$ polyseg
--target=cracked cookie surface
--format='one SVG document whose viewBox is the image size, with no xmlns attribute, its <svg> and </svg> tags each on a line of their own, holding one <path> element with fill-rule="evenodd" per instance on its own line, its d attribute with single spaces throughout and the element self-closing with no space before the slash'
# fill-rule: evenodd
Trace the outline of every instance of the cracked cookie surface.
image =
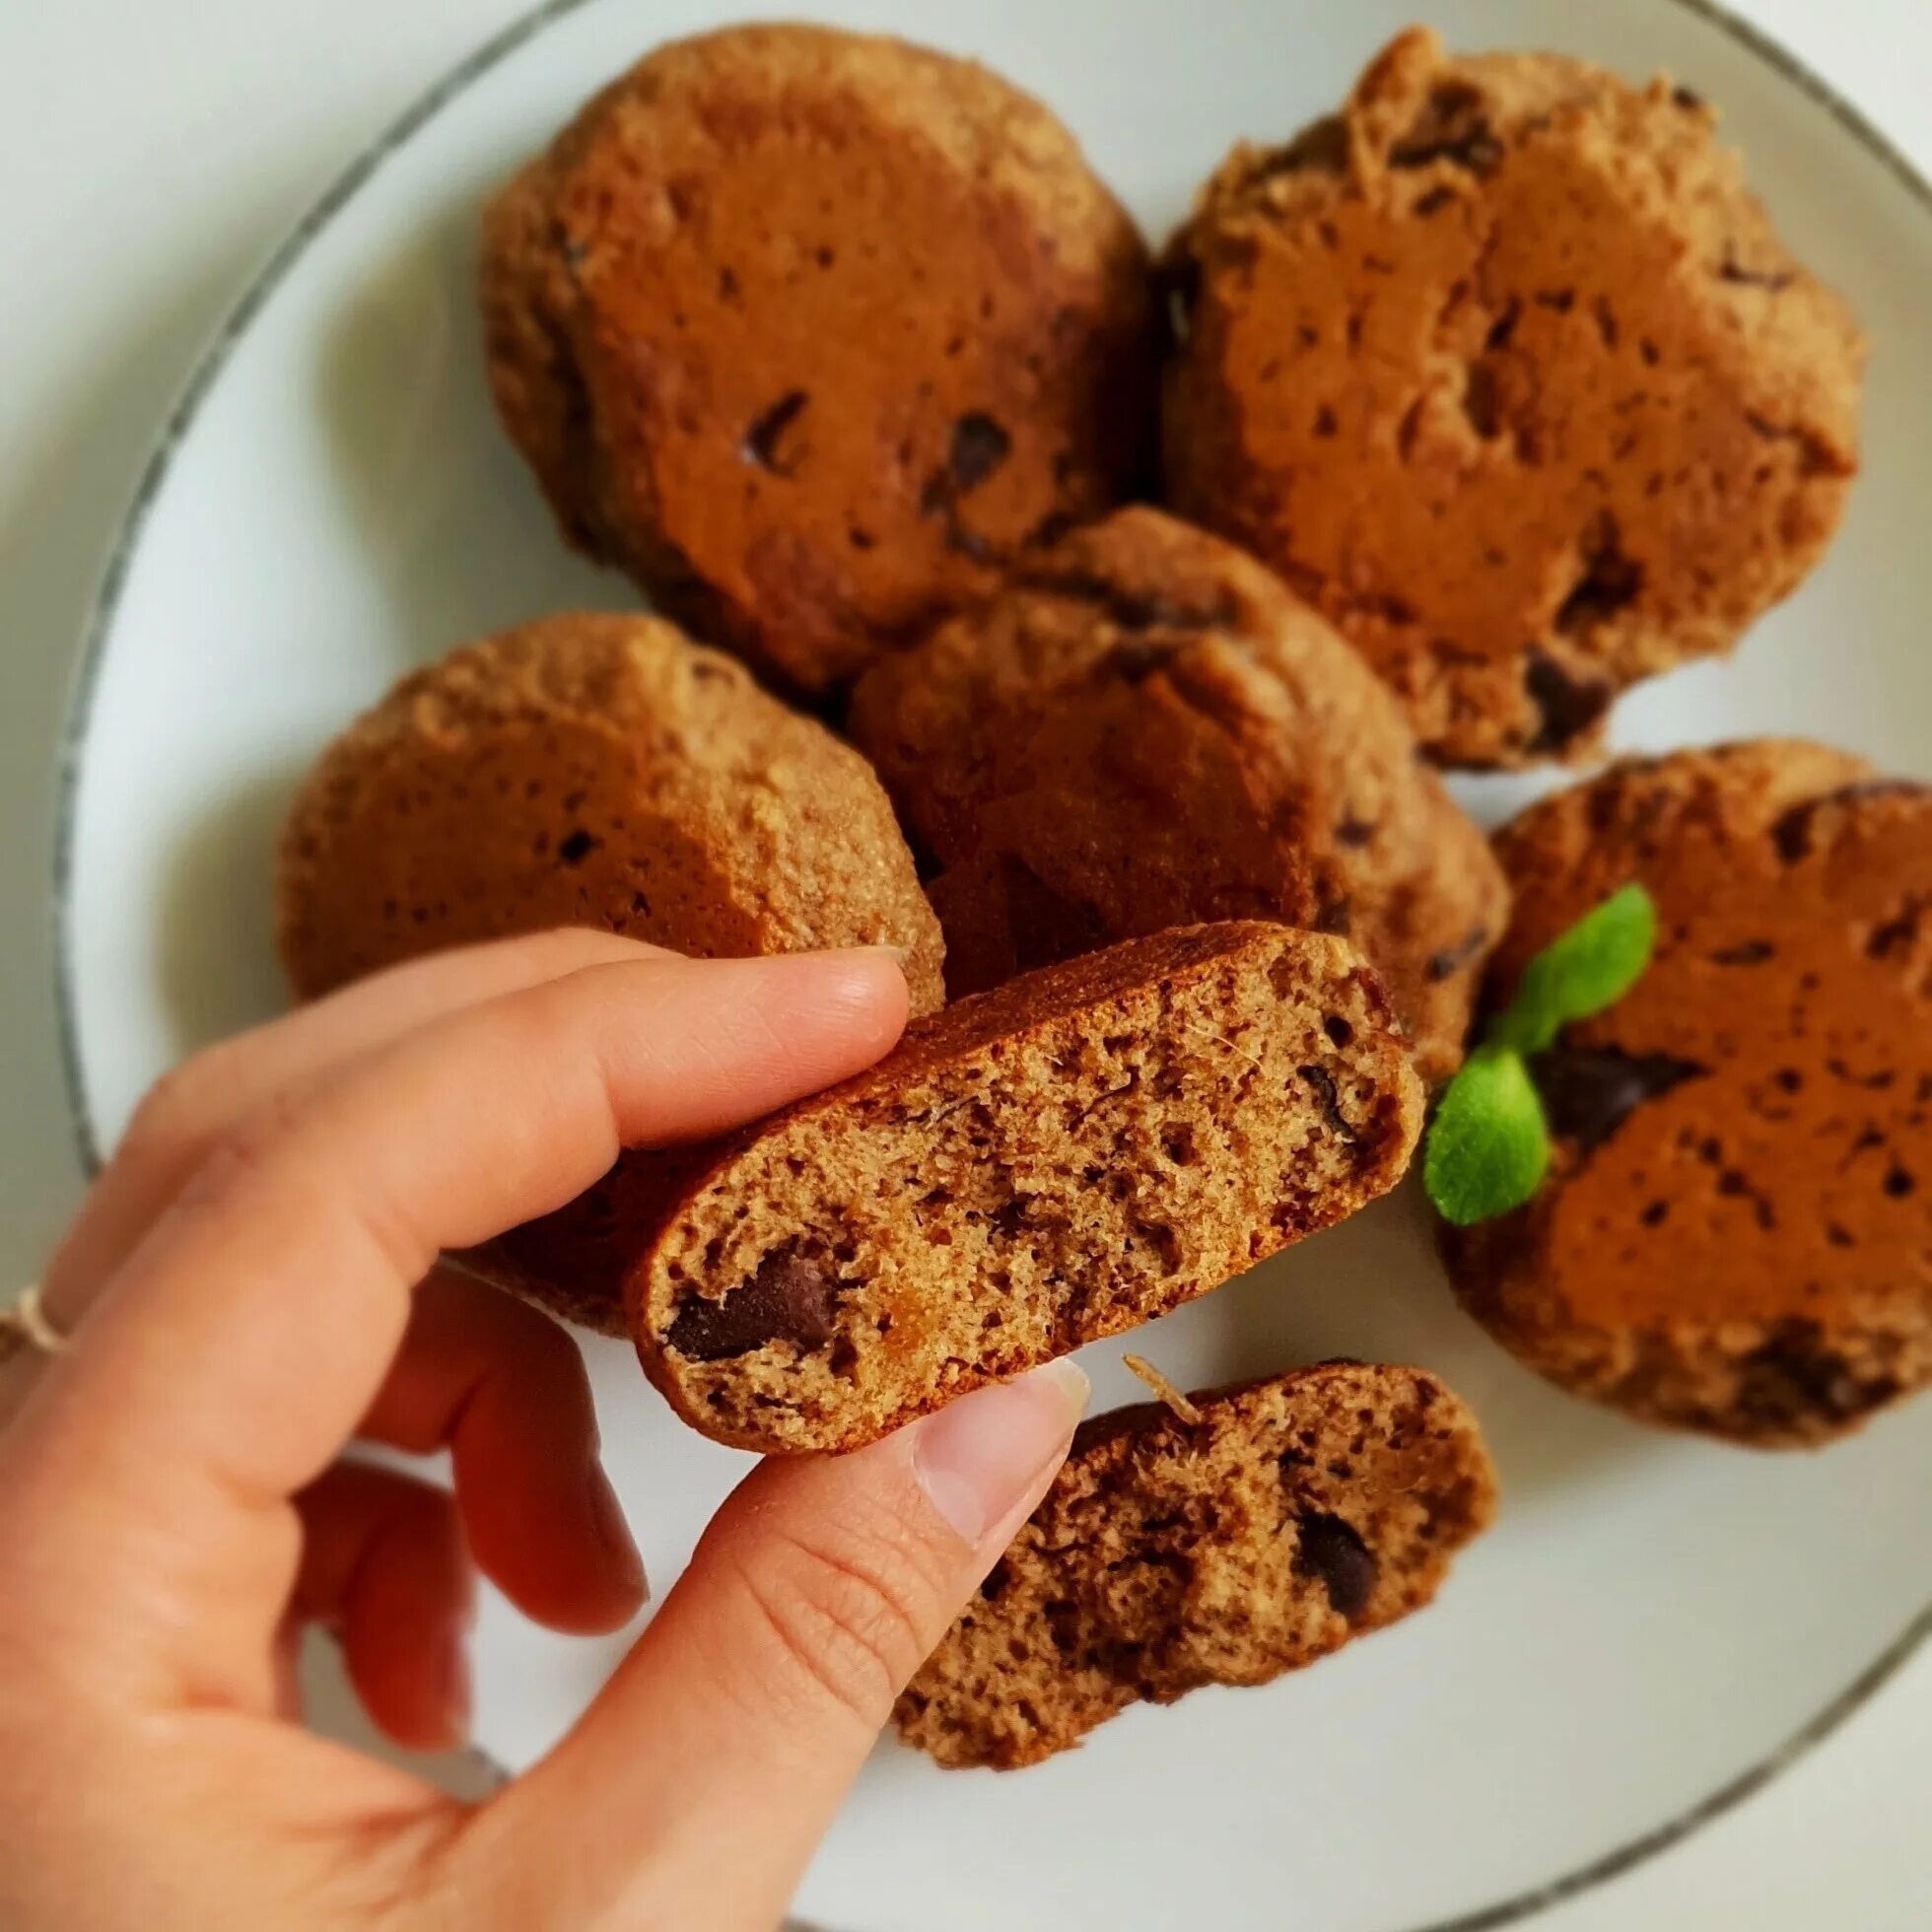
<svg viewBox="0 0 1932 1932">
<path fill-rule="evenodd" d="M 1688 658 L 1726 649 L 1757 614 L 1793 588 L 1826 549 L 1857 466 L 1856 418 L 1864 347 L 1848 310 L 1781 243 L 1699 98 L 1660 81 L 1638 91 L 1605 71 L 1549 55 L 1446 56 L 1432 34 L 1412 30 L 1374 60 L 1341 111 L 1278 149 L 1237 148 L 1165 253 L 1174 342 L 1165 380 L 1165 490 L 1176 509 L 1249 546 L 1338 623 L 1401 696 L 1423 745 L 1449 765 L 1513 765 L 1587 751 L 1618 692 Z"/>
<path fill-rule="evenodd" d="M 1555 1139 L 1552 1174 L 1526 1208 L 1442 1238 L 1460 1299 L 1508 1348 L 1553 1381 L 1643 1418 L 1768 1447 L 1826 1441 L 1932 1381 L 1932 788 L 1878 779 L 1857 759 L 1811 743 L 1765 740 L 1628 763 L 1530 809 L 1497 837 L 1518 913 L 1492 964 L 1488 998 L 1504 1003 L 1528 959 L 1614 888 L 1640 879 L 1659 906 L 1659 937 L 1651 967 L 1623 1000 L 1530 1062 Z"/>
</svg>

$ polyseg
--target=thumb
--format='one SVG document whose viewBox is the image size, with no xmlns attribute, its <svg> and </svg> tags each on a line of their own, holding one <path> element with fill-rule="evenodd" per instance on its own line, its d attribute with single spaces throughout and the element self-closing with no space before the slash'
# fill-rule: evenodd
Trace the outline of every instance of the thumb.
<svg viewBox="0 0 1932 1932">
<path fill-rule="evenodd" d="M 733 1493 L 707 1531 L 687 1570 L 616 1677 L 559 1749 L 474 1822 L 497 1886 L 529 1887 L 530 1914 L 509 1923 L 703 1925 L 724 1932 L 773 1926 L 899 1694 L 1012 1538 L 1063 1463 L 1088 1387 L 1077 1365 L 1061 1359 L 1012 1382 L 980 1390 L 859 1453 L 764 1462 Z"/>
</svg>

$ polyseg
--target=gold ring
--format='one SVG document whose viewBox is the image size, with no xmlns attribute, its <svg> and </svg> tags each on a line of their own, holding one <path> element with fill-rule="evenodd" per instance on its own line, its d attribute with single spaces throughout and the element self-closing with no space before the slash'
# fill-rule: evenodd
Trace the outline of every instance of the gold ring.
<svg viewBox="0 0 1932 1932">
<path fill-rule="evenodd" d="M 43 1309 L 38 1283 L 27 1287 L 11 1305 L 0 1309 L 0 1361 L 18 1350 L 21 1346 L 30 1346 L 48 1356 L 59 1355 L 69 1345 L 68 1340 L 52 1323 Z"/>
</svg>

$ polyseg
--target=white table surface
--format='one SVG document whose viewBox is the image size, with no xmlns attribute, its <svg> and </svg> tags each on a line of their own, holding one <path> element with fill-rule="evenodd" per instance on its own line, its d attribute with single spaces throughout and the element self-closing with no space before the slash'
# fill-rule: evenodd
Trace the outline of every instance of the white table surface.
<svg viewBox="0 0 1932 1932">
<path fill-rule="evenodd" d="M 525 7 L 516 0 L 0 0 L 0 1285 L 31 1279 L 80 1191 L 55 1048 L 48 879 L 54 748 L 77 636 L 101 563 L 152 436 L 199 348 L 270 247 L 340 166 L 445 68 Z M 1689 1841 L 1594 1895 L 1535 1922 L 1557 1932 L 1751 1927 L 1763 1932 L 1898 1932 L 1932 1925 L 1932 1654 L 1922 1654 L 1892 1687 L 1782 1779 Z M 1932 169 L 1932 6 L 1908 0 L 1732 0 L 1864 110 L 1927 173 Z M 351 1724 L 326 1670 L 317 1686 L 323 1720 Z"/>
</svg>

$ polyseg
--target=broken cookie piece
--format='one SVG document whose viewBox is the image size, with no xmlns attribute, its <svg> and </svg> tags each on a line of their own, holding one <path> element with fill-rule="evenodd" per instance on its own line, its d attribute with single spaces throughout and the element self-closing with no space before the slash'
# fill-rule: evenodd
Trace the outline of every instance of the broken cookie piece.
<svg viewBox="0 0 1932 1932">
<path fill-rule="evenodd" d="M 629 1285 L 633 1326 L 645 1371 L 687 1420 L 709 1436 L 754 1450 L 783 1453 L 855 1448 L 969 1390 L 1151 1319 L 1365 1205 L 1401 1178 L 1420 1127 L 1421 1091 L 1377 980 L 1346 941 L 1267 924 L 1235 923 L 1172 931 L 1026 975 L 914 1024 L 897 1050 L 871 1070 L 744 1132 L 665 1208 Z"/>
<path fill-rule="evenodd" d="M 1488 1525 L 1494 1510 L 1494 1474 L 1472 1414 L 1436 1378 L 1419 1369 L 1335 1361 L 1194 1398 L 1192 1420 L 1157 1403 L 1101 1414 L 1082 1426 L 1066 1466 L 1013 1544 L 901 1698 L 894 1714 L 902 1737 L 947 1766 L 1017 1767 L 1074 1746 L 1088 1731 L 1137 1701 L 1170 1702 L 1207 1684 L 1261 1685 L 1429 1603 L 1456 1552 Z"/>
</svg>

